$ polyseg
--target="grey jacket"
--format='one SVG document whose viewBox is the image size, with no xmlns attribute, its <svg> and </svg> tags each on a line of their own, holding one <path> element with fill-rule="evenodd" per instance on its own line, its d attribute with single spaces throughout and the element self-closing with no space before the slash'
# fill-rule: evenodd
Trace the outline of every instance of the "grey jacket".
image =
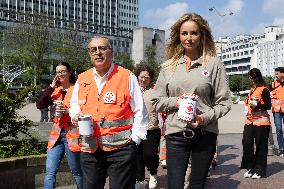
<svg viewBox="0 0 284 189">
<path fill-rule="evenodd" d="M 148 123 L 148 129 L 146 130 L 151 130 L 158 129 L 159 127 L 158 117 L 158 113 L 155 110 L 151 102 L 151 96 L 153 92 L 153 89 L 151 88 L 149 89 L 148 89 L 144 91 L 142 91 L 143 97 L 145 104 L 145 105 L 147 109 L 150 121 L 149 125 Z"/>
<path fill-rule="evenodd" d="M 218 134 L 219 133 L 218 126 L 218 119 L 230 111 L 231 106 L 231 102 L 229 88 L 226 79 L 225 67 L 218 57 L 209 57 L 207 65 L 202 65 L 203 58 L 201 57 L 192 64 L 189 72 L 186 71 L 184 59 L 180 58 L 175 71 L 170 70 L 168 66 L 166 66 L 170 59 L 162 66 L 151 100 L 156 111 L 161 112 L 167 112 L 166 129 L 166 135 L 183 131 L 186 127 L 188 123 L 177 119 L 178 108 L 176 104 L 178 97 L 184 92 L 193 93 L 199 96 L 197 100 L 197 113 L 203 117 L 204 121 L 203 125 L 201 126 L 204 130 Z"/>
</svg>

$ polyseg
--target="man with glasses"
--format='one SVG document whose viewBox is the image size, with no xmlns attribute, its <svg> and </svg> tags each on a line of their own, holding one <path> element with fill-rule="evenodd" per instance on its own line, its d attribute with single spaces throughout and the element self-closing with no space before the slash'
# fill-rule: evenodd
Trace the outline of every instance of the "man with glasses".
<svg viewBox="0 0 284 189">
<path fill-rule="evenodd" d="M 93 132 L 92 136 L 86 137 L 82 137 L 82 153 L 81 157 L 84 185 L 84 189 L 103 189 L 104 187 L 107 175 L 109 176 L 109 188 L 118 189 L 132 189 L 135 185 L 135 171 L 136 149 L 135 144 L 139 144 L 141 140 L 146 140 L 147 128 L 149 120 L 139 85 L 136 77 L 128 70 L 116 65 L 112 61 L 112 48 L 108 37 L 96 36 L 89 41 L 88 48 L 89 54 L 93 67 L 79 75 L 72 95 L 69 112 L 73 123 L 77 124 L 79 115 L 90 115 L 93 122 Z"/>
</svg>

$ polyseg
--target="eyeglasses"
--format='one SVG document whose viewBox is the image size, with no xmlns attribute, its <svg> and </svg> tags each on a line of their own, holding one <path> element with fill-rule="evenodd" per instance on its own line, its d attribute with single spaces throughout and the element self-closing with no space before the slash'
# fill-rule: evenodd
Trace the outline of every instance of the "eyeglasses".
<svg viewBox="0 0 284 189">
<path fill-rule="evenodd" d="M 62 71 L 57 71 L 56 74 L 59 75 L 65 75 L 67 72 L 67 70 L 60 70 Z"/>
<path fill-rule="evenodd" d="M 150 79 L 150 77 L 148 76 L 144 76 L 140 77 L 139 75 L 139 79 Z"/>
<path fill-rule="evenodd" d="M 92 55 L 96 54 L 97 51 L 101 52 L 105 52 L 106 50 L 111 49 L 109 46 L 99 46 L 95 47 L 92 47 L 88 48 L 89 53 Z"/>
</svg>

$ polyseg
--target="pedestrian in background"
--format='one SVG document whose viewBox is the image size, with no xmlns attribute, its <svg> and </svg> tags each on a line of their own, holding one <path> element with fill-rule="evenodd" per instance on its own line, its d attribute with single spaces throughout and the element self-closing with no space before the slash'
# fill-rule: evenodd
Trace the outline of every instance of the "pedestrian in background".
<svg viewBox="0 0 284 189">
<path fill-rule="evenodd" d="M 80 160 L 80 152 L 81 148 L 79 142 L 79 137 L 78 128 L 71 123 L 71 119 L 68 113 L 69 104 L 74 84 L 76 79 L 73 73 L 69 64 L 63 62 L 56 65 L 56 74 L 52 82 L 51 86 L 48 87 L 39 98 L 36 104 L 38 108 L 47 108 L 52 105 L 56 102 L 55 116 L 53 120 L 53 125 L 48 143 L 47 157 L 46 162 L 46 171 L 44 181 L 44 189 L 51 189 L 55 188 L 56 180 L 56 175 L 60 166 L 62 160 L 65 154 L 66 154 L 68 164 L 73 175 L 75 179 L 76 183 L 78 189 L 83 189 L 82 173 L 81 169 Z"/>
<path fill-rule="evenodd" d="M 279 152 L 278 155 L 280 156 L 284 156 L 284 139 L 283 135 L 284 109 L 284 68 L 282 67 L 279 67 L 275 68 L 275 79 L 269 87 L 271 93 L 272 111 L 274 119 L 274 123 L 276 128 L 277 139 L 279 148 Z"/>
<path fill-rule="evenodd" d="M 171 28 L 170 38 L 166 48 L 166 53 L 168 60 L 163 64 L 157 81 L 155 86 L 155 90 L 152 96 L 152 101 L 156 111 L 167 113 L 166 128 L 167 163 L 168 183 L 168 189 L 179 189 L 184 188 L 185 175 L 189 159 L 191 155 L 191 165 L 190 188 L 204 188 L 208 170 L 216 150 L 216 143 L 218 132 L 218 119 L 230 111 L 231 104 L 230 95 L 224 66 L 220 60 L 216 55 L 215 46 L 209 25 L 206 20 L 196 13 L 187 13 L 178 19 Z"/>
<path fill-rule="evenodd" d="M 265 85 L 262 75 L 259 69 L 253 68 L 248 72 L 248 76 L 250 83 L 251 87 L 250 92 L 245 100 L 245 106 L 246 118 L 244 127 L 242 145 L 243 143 L 243 154 L 241 164 L 241 169 L 248 169 L 244 174 L 244 178 L 249 178 L 258 179 L 262 177 L 266 176 L 267 161 L 268 145 L 268 141 L 270 126 L 271 124 L 269 115 L 267 111 L 271 109 L 270 91 Z M 255 144 L 255 150 L 253 149 Z"/>
<path fill-rule="evenodd" d="M 48 111 L 49 111 L 48 107 L 36 107 L 40 110 L 41 114 L 40 122 L 48 122 L 49 120 Z M 46 85 L 45 87 L 43 86 L 40 92 L 39 97 L 42 96 L 45 91 L 47 87 Z"/>
<path fill-rule="evenodd" d="M 145 165 L 150 173 L 149 189 L 153 189 L 157 187 L 157 174 L 159 163 L 159 147 L 161 135 L 161 130 L 159 127 L 158 113 L 154 109 L 150 100 L 151 95 L 153 91 L 153 80 L 155 75 L 154 71 L 148 65 L 142 64 L 136 67 L 134 72 L 138 79 L 139 84 L 143 95 L 144 100 L 148 113 L 150 121 L 147 130 L 147 140 L 143 140 L 137 147 L 137 160 L 136 181 L 137 179 L 136 188 L 139 189 L 145 188 Z"/>
<path fill-rule="evenodd" d="M 146 138 L 149 120 L 146 108 L 144 104 L 143 97 L 137 79 L 133 73 L 113 63 L 112 59 L 113 55 L 112 47 L 109 39 L 104 36 L 95 36 L 90 41 L 88 45 L 88 51 L 93 67 L 79 75 L 75 85 L 71 100 L 71 106 L 69 114 L 72 118 L 73 123 L 77 124 L 79 115 L 90 115 L 93 123 L 91 128 L 92 134 L 82 137 L 82 149 L 81 160 L 83 175 L 84 189 L 104 189 L 107 175 L 109 178 L 109 189 L 132 189 L 135 187 L 136 173 L 136 145 Z"/>
</svg>

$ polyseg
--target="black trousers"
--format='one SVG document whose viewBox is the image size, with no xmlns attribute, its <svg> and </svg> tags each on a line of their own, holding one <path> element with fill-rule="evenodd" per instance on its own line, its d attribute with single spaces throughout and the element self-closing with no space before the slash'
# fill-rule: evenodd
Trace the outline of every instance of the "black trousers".
<svg viewBox="0 0 284 189">
<path fill-rule="evenodd" d="M 257 173 L 262 176 L 266 176 L 267 163 L 268 143 L 269 134 L 270 126 L 255 126 L 251 124 L 252 125 L 245 125 L 244 128 L 242 144 L 243 144 L 243 155 L 241 163 L 241 169 L 252 169 Z M 255 152 L 254 149 L 254 143 L 255 145 Z"/>
<path fill-rule="evenodd" d="M 214 155 L 216 151 L 216 146 L 217 134 L 210 132 L 204 131 L 200 129 L 194 129 L 195 133 L 194 137 L 190 139 L 184 136 L 183 132 L 172 134 L 166 135 L 167 160 L 168 188 L 171 189 L 180 189 L 184 188 L 184 184 L 185 176 L 190 156 L 191 154 L 191 166 L 190 189 L 200 189 L 204 188 L 209 168 Z"/>
<path fill-rule="evenodd" d="M 107 152 L 100 149 L 93 153 L 81 153 L 81 164 L 83 175 L 83 189 L 104 189 L 105 184 L 107 175 L 109 176 L 109 189 L 134 189 L 135 185 L 135 176 L 136 168 L 135 164 L 136 156 L 136 145 L 133 141 L 131 143 L 117 150 Z"/>
<path fill-rule="evenodd" d="M 157 170 L 159 165 L 159 147 L 161 135 L 161 131 L 160 129 L 156 129 L 154 130 L 148 130 L 147 133 L 147 140 L 143 140 L 137 147 L 136 175 L 136 177 L 137 181 L 141 181 L 145 180 L 145 165 L 152 176 L 153 175 L 157 174 Z"/>
</svg>

